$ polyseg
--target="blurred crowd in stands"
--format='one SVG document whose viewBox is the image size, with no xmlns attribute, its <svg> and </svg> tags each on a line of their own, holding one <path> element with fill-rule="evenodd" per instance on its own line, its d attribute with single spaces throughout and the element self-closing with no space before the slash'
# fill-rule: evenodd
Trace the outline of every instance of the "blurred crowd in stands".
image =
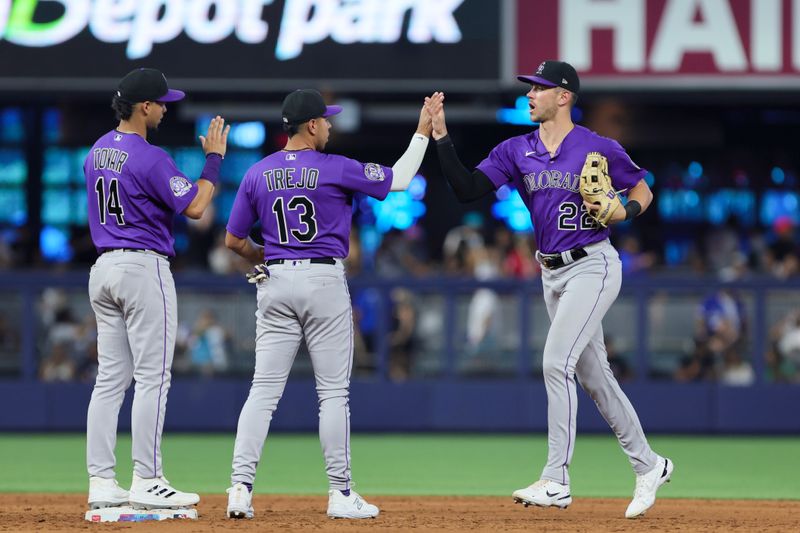
<svg viewBox="0 0 800 533">
<path fill-rule="evenodd" d="M 438 275 L 487 281 L 506 279 L 529 280 L 540 276 L 540 267 L 534 256 L 536 246 L 531 234 L 511 232 L 502 227 L 487 236 L 482 215 L 468 212 L 461 223 L 446 234 L 439 264 L 431 262 L 420 228 L 386 233 L 369 267 L 356 230 L 352 235 L 348 270 L 351 277 L 374 273 L 383 278 L 416 278 Z M 657 272 L 712 275 L 723 281 L 740 280 L 756 274 L 785 278 L 798 275 L 798 250 L 794 243 L 795 228 L 790 219 L 778 219 L 770 236 L 741 230 L 734 221 L 712 229 L 691 253 L 689 263 L 677 271 L 664 270 L 658 253 L 644 250 L 640 239 L 625 230 L 615 239 L 627 277 Z M 752 330 L 743 296 L 732 290 L 723 289 L 696 296 L 693 331 L 678 332 L 685 340 L 674 364 L 658 371 L 651 370 L 649 377 L 682 381 L 715 381 L 729 385 L 750 385 L 756 380 L 751 361 Z M 420 375 L 420 353 L 442 350 L 430 337 L 442 337 L 442 310 L 432 308 L 413 290 L 398 288 L 390 291 L 385 341 L 378 340 L 377 314 L 382 308 L 379 294 L 369 290 L 353 291 L 355 331 L 355 375 L 368 376 L 376 372 L 378 344 L 383 342 L 388 350 L 385 373 L 392 381 L 403 381 Z M 77 314 L 62 290 L 47 289 L 40 299 L 39 376 L 44 381 L 93 381 L 97 368 L 96 327 L 92 311 Z M 215 313 L 212 298 L 190 321 L 181 316 L 174 362 L 174 374 L 201 376 L 251 373 L 252 353 L 243 353 L 234 341 L 234 335 L 253 335 L 252 331 L 237 332 Z M 471 377 L 498 373 L 498 353 L 504 349 L 496 329 L 514 318 L 503 308 L 500 294 L 490 288 L 479 288 L 467 296 L 465 320 L 456 343 L 462 363 L 458 371 Z M 796 308 L 771 325 L 765 363 L 765 379 L 772 382 L 800 382 L 800 308 Z M 207 268 L 220 275 L 238 275 L 249 267 L 225 248 L 220 235 L 198 227 L 190 239 L 191 256 L 201 257 L 199 243 L 208 243 Z M 636 377 L 632 346 L 626 346 L 621 354 L 614 336 L 606 336 L 610 362 L 620 382 Z M 0 351 L 9 351 L 19 344 L 19 336 L 0 313 Z"/>
</svg>

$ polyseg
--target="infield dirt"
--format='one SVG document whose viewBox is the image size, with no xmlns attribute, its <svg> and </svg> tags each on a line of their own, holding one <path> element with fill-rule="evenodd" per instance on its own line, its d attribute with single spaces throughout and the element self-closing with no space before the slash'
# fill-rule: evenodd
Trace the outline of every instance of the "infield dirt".
<svg viewBox="0 0 800 533">
<path fill-rule="evenodd" d="M 198 508 L 200 516 L 198 521 L 99 524 L 86 522 L 83 517 L 86 507 L 84 494 L 0 494 L 0 531 L 155 531 L 178 532 L 243 531 L 344 531 L 348 530 L 423 531 L 443 530 L 450 531 L 484 530 L 504 531 L 523 530 L 586 532 L 662 531 L 701 532 L 796 531 L 800 520 L 800 501 L 660 499 L 644 518 L 628 521 L 623 515 L 629 500 L 579 498 L 566 510 L 516 506 L 509 497 L 426 497 L 368 496 L 369 501 L 381 507 L 381 514 L 377 519 L 357 521 L 331 520 L 325 514 L 327 500 L 326 496 L 291 496 L 257 495 L 254 500 L 256 518 L 252 520 L 229 520 L 224 517 L 226 495 L 204 495 Z"/>
</svg>

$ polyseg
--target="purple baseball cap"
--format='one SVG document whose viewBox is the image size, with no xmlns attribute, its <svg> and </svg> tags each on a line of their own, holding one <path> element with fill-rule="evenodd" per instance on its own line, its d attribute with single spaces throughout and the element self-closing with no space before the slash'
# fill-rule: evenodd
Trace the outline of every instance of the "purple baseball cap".
<svg viewBox="0 0 800 533">
<path fill-rule="evenodd" d="M 568 63 L 560 61 L 549 60 L 541 63 L 537 69 L 535 74 L 530 76 L 518 76 L 517 79 L 527 83 L 541 85 L 548 87 L 561 87 L 577 94 L 580 88 L 580 81 L 576 70 Z"/>
<path fill-rule="evenodd" d="M 282 109 L 282 119 L 284 124 L 291 125 L 300 124 L 319 117 L 329 117 L 337 114 L 342 111 L 342 107 L 337 105 L 326 105 L 322 96 L 319 92 L 313 89 L 298 89 L 286 96 L 283 102 Z"/>
<path fill-rule="evenodd" d="M 173 89 L 169 89 L 166 78 L 162 72 L 156 69 L 146 68 L 139 68 L 128 73 L 119 83 L 118 88 L 116 93 L 118 97 L 131 103 L 135 103 L 147 101 L 168 102 L 175 102 L 183 99 L 186 94 L 182 91 Z"/>
</svg>

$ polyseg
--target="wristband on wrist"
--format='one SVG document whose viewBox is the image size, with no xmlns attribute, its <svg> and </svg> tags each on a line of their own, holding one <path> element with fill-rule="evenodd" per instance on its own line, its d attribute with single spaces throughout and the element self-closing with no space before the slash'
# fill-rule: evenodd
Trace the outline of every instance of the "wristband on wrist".
<svg viewBox="0 0 800 533">
<path fill-rule="evenodd" d="M 219 180 L 220 169 L 222 160 L 222 155 L 213 152 L 208 154 L 207 153 L 205 165 L 201 173 L 200 179 L 204 179 L 210 182 L 215 186 L 216 186 Z"/>
<path fill-rule="evenodd" d="M 641 213 L 641 205 L 638 201 L 634 200 L 630 200 L 624 207 L 626 214 L 625 219 L 626 221 L 636 217 Z"/>
</svg>

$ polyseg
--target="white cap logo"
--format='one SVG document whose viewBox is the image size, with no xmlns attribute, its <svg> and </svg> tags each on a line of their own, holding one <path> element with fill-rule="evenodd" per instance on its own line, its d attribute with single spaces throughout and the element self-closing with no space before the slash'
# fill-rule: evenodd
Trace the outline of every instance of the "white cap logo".
<svg viewBox="0 0 800 533">
<path fill-rule="evenodd" d="M 536 73 L 537 75 L 541 75 L 542 74 L 545 67 L 545 62 L 542 62 L 537 69 Z"/>
</svg>

